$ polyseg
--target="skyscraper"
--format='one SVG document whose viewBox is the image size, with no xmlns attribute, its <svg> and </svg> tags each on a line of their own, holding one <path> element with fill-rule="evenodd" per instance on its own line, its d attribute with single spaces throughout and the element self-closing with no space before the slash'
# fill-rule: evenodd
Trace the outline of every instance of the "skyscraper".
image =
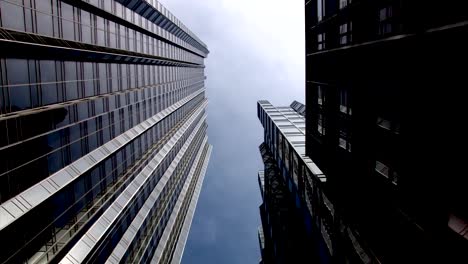
<svg viewBox="0 0 468 264">
<path fill-rule="evenodd" d="M 1 0 L 0 5 L 0 237 L 0 263 L 79 263 L 83 262 L 130 263 L 176 263 L 180 262 L 211 150 L 206 134 L 204 58 L 209 54 L 206 45 L 156 0 L 115 1 L 111 0 L 90 1 L 46 0 L 19 1 Z"/>
<path fill-rule="evenodd" d="M 258 179 L 263 201 L 260 207 L 261 223 L 263 224 L 259 228 L 259 236 L 262 259 L 260 263 L 317 263 L 321 259 L 327 259 L 328 254 L 327 245 L 329 238 L 322 235 L 328 235 L 327 227 L 316 212 L 328 208 L 326 195 L 323 191 L 326 185 L 326 178 L 320 170 L 305 154 L 305 123 L 304 114 L 305 106 L 295 101 L 288 107 L 276 107 L 267 101 L 262 100 L 257 102 L 257 111 L 258 117 L 264 128 L 264 141 L 260 146 L 260 151 L 264 164 L 264 169 L 258 173 Z"/>
<path fill-rule="evenodd" d="M 460 149 L 464 136 L 461 121 L 465 118 L 464 100 L 458 87 L 466 87 L 466 71 L 468 18 L 466 1 L 449 1 L 443 2 L 421 1 L 312 0 L 305 1 L 306 65 L 306 153 L 326 175 L 330 201 L 336 209 L 335 216 L 329 219 L 330 234 L 340 233 L 339 219 L 343 219 L 357 230 L 368 251 L 373 253 L 375 260 L 384 263 L 442 263 L 467 262 L 468 238 L 468 213 L 463 162 L 456 149 Z M 339 260 L 345 253 L 339 238 L 331 235 L 332 258 Z"/>
</svg>

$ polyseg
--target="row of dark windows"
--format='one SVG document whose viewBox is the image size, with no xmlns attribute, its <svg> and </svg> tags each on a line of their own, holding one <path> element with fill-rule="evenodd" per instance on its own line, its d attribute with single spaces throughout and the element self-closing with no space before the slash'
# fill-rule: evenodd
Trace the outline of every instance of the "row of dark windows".
<svg viewBox="0 0 468 264">
<path fill-rule="evenodd" d="M 160 4 L 155 0 L 148 0 L 150 1 L 131 2 L 127 4 L 130 8 L 144 17 L 148 19 L 149 23 L 153 22 L 155 24 L 159 26 L 183 41 L 191 45 L 195 48 L 206 54 L 208 53 L 206 46 L 202 44 L 181 28 L 177 26 L 177 24 L 168 19 L 163 13 L 167 11 L 162 6 L 162 13 L 156 10 L 158 9 L 154 7 Z M 117 9 L 118 5 L 113 6 L 108 4 L 107 9 L 104 1 L 104 5 L 100 4 L 101 9 L 103 9 L 120 17 L 120 10 Z M 148 29 L 147 22 L 144 20 L 140 22 L 136 16 L 132 16 L 130 19 L 132 23 L 137 24 L 144 28 Z M 122 14 L 122 17 L 126 17 L 129 21 L 129 14 Z M 164 30 L 162 35 L 168 35 Z M 96 6 L 98 4 L 93 4 Z"/>
<path fill-rule="evenodd" d="M 7 113 L 53 104 L 120 91 L 124 91 L 128 89 L 151 85 L 167 84 L 196 77 L 203 77 L 203 69 L 192 68 L 146 65 L 101 63 L 64 61 L 13 59 L 0 59 L 0 109 L 1 113 Z M 183 85 L 179 83 L 175 85 Z"/>
<path fill-rule="evenodd" d="M 352 111 L 351 90 L 349 89 L 321 84 L 313 84 L 310 88 L 314 90 L 314 98 L 316 98 L 311 104 L 312 113 L 311 120 L 314 128 L 311 133 L 315 135 L 316 139 L 320 140 L 326 137 L 326 130 L 328 119 L 333 118 L 337 120 L 338 136 L 337 146 L 349 152 L 352 151 L 351 145 L 352 141 Z M 399 118 L 395 114 L 389 115 L 389 110 L 385 108 L 397 108 L 394 106 L 384 105 L 382 97 L 382 102 L 377 107 L 377 115 L 375 123 L 375 135 L 383 142 L 390 142 L 385 144 L 380 143 L 376 149 L 375 171 L 385 177 L 391 182 L 396 185 L 399 177 L 397 170 L 396 157 L 392 157 L 395 148 L 398 148 L 398 140 L 396 139 L 400 132 L 400 127 Z M 331 115 L 328 111 L 329 108 L 327 96 L 336 96 L 336 92 L 338 97 L 337 105 L 333 106 L 335 111 Z"/>
<path fill-rule="evenodd" d="M 132 127 L 129 120 L 134 120 L 139 113 L 135 111 L 131 117 L 130 113 L 125 111 L 118 111 L 122 115 L 116 116 L 116 113 L 109 113 L 110 119 L 100 118 L 76 125 L 74 129 L 66 128 L 53 133 L 44 138 L 42 138 L 13 146 L 15 147 L 5 149 L 1 151 L 4 155 L 1 164 L 2 173 L 0 177 L 0 183 L 1 193 L 0 201 L 4 201 L 15 195 L 48 176 L 52 174 L 105 143 L 119 134 L 124 132 Z M 145 133 L 152 133 L 153 137 L 146 139 L 152 142 L 156 142 L 179 120 L 192 108 L 197 104 L 204 99 L 204 94 L 200 94 L 174 113 L 157 124 Z M 117 121 L 110 123 L 113 120 Z"/>
<path fill-rule="evenodd" d="M 321 189 L 326 185 L 319 183 L 307 167 L 291 147 L 288 141 L 282 136 L 277 127 L 275 133 L 279 136 L 277 137 L 268 134 L 268 138 L 277 138 L 278 145 L 276 146 L 275 140 L 268 140 L 268 149 L 278 148 L 274 155 L 283 177 L 289 190 L 289 193 L 296 205 L 298 211 L 302 213 L 302 218 L 305 223 L 307 230 L 313 236 L 317 236 L 321 237 L 321 243 L 330 249 L 325 249 L 317 246 L 317 250 L 322 254 L 321 258 L 328 258 L 333 254 L 329 253 L 340 249 L 340 258 L 348 260 L 356 260 L 356 254 L 366 254 L 368 249 L 362 249 L 366 253 L 356 251 L 355 245 L 361 241 L 351 240 L 349 233 L 350 227 L 344 224 L 342 219 L 336 215 L 333 203 L 325 196 L 324 189 Z M 308 254 L 314 255 L 310 251 Z"/>
<path fill-rule="evenodd" d="M 402 24 L 399 17 L 400 5 L 397 1 L 383 1 L 379 4 L 369 6 L 365 16 L 357 11 L 349 11 L 348 6 L 353 3 L 348 0 L 340 0 L 338 9 L 333 1 L 323 0 L 316 0 L 317 8 L 313 8 L 313 3 L 308 4 L 306 15 L 310 17 L 307 32 L 309 38 L 307 50 L 311 52 L 334 48 L 351 44 L 363 42 L 398 34 L 402 32 Z M 353 34 L 353 23 L 356 28 L 358 35 Z M 348 13 L 345 15 L 333 16 L 344 12 Z M 369 17 L 369 12 L 373 12 L 373 16 Z M 315 20 L 317 24 L 311 22 Z M 335 10 L 330 12 L 328 9 Z"/>
<path fill-rule="evenodd" d="M 351 118 L 352 114 L 351 93 L 349 89 L 343 88 L 338 88 L 338 105 L 336 110 L 339 121 L 338 123 L 339 129 L 338 146 L 350 152 L 351 152 Z M 326 125 L 327 110 L 326 106 L 328 100 L 326 95 L 327 93 L 326 88 L 327 86 L 323 84 L 319 85 L 318 84 L 313 86 L 316 100 L 311 104 L 311 108 L 314 115 L 313 120 L 315 120 L 316 129 L 312 133 L 316 135 L 318 138 L 322 138 L 326 135 L 327 129 L 326 131 L 327 123 Z"/>
<path fill-rule="evenodd" d="M 306 2 L 305 10 L 306 18 L 307 54 L 326 49 L 331 49 L 355 43 L 362 43 L 386 38 L 393 35 L 402 34 L 411 34 L 464 22 L 468 19 L 466 11 L 467 4 L 463 1 L 442 5 L 436 2 L 429 2 L 422 5 L 417 1 L 385 0 L 376 1 L 358 0 L 312 0 Z"/>
<path fill-rule="evenodd" d="M 199 64 L 203 64 L 203 58 L 192 53 L 179 48 L 137 31 L 96 15 L 56 0 L 40 0 L 33 1 L 30 6 L 29 1 L 25 1 L 25 7 L 20 3 L 16 3 L 5 1 L 0 2 L 1 18 L 1 26 L 5 28 L 32 33 L 95 45 L 102 46 L 158 56 L 176 60 L 186 61 Z M 137 14 L 128 9 L 127 10 L 133 14 Z"/>
<path fill-rule="evenodd" d="M 99 194 L 101 195 L 108 191 L 108 187 L 113 185 L 119 180 L 125 180 L 126 184 L 117 190 L 116 195 L 125 187 L 138 172 L 133 166 L 143 158 L 143 163 L 138 167 L 142 169 L 153 158 L 168 140 L 170 136 L 176 134 L 177 128 L 172 129 L 171 135 L 167 134 L 170 126 L 163 124 L 166 122 L 160 122 L 126 145 L 89 171 L 80 176 L 75 182 L 65 187 L 50 199 L 36 207 L 6 229 L 2 231 L 2 235 L 8 232 L 12 233 L 6 237 L 15 237 L 3 252 L 2 257 L 7 257 L 25 244 L 29 246 L 26 250 L 33 250 L 31 254 L 44 245 L 45 241 L 49 240 L 53 229 L 62 227 L 66 224 L 86 205 L 93 201 Z M 169 153 L 157 169 L 156 176 L 152 180 L 154 185 L 157 182 L 171 162 Z M 187 111 L 193 110 L 197 102 L 193 100 L 177 111 L 177 116 L 187 119 Z M 14 236 L 15 226 L 24 229 L 23 236 Z M 195 126 L 201 116 L 200 114 L 188 129 L 185 138 Z M 110 204 L 105 202 L 103 210 Z M 29 256 L 28 254 L 21 254 L 23 258 Z M 165 142 L 159 142 L 163 136 Z M 39 217 L 41 221 L 34 221 Z M 146 151 L 147 155 L 141 155 Z M 6 186 L 2 182 L 1 187 Z M 115 195 L 109 198 L 114 199 Z"/>
</svg>

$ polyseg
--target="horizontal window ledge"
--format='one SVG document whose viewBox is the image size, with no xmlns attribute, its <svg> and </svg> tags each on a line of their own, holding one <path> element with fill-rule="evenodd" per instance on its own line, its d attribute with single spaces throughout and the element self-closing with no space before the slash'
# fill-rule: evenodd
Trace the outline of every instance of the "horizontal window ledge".
<svg viewBox="0 0 468 264">
<path fill-rule="evenodd" d="M 159 40 L 187 51 L 194 54 L 198 56 L 205 57 L 208 52 L 209 51 L 205 48 L 207 52 L 203 54 L 204 51 L 196 48 L 196 47 L 185 41 L 185 43 L 193 47 L 196 51 L 190 49 L 179 44 L 173 42 L 161 36 L 150 31 L 124 19 L 123 18 L 108 12 L 90 3 L 82 1 L 63 0 L 71 5 L 76 6 L 91 13 L 96 14 L 112 21 L 119 24 L 153 37 Z M 127 6 L 126 5 L 122 3 L 123 6 Z M 121 0 L 117 2 L 122 2 Z"/>
<path fill-rule="evenodd" d="M 132 64 L 144 64 L 170 66 L 187 67 L 204 68 L 204 65 L 170 59 L 142 53 L 132 52 L 120 49 L 116 49 L 71 41 L 22 32 L 0 28 L 0 56 L 5 57 L 45 59 L 67 60 L 78 61 L 109 62 Z"/>
<path fill-rule="evenodd" d="M 150 20 L 151 17 L 156 17 L 155 21 L 153 21 L 156 25 L 160 26 L 164 24 L 164 30 L 174 35 L 174 36 L 178 35 L 178 38 L 184 41 L 193 47 L 207 54 L 209 53 L 208 49 L 197 40 L 189 33 L 184 31 L 170 19 L 166 16 L 162 14 L 159 10 L 146 1 L 141 0 L 137 1 L 118 0 L 116 1 L 120 3 L 133 11 Z M 161 15 L 163 19 L 158 19 Z M 172 28 L 169 30 L 167 29 Z"/>
</svg>

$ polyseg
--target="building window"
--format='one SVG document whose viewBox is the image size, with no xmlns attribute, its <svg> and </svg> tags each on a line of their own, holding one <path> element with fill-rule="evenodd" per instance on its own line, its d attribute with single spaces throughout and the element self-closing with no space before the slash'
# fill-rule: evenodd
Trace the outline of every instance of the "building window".
<svg viewBox="0 0 468 264">
<path fill-rule="evenodd" d="M 351 4 L 352 0 L 340 0 L 339 7 L 341 9 L 345 7 L 350 4 Z"/>
<path fill-rule="evenodd" d="M 323 0 L 317 0 L 317 21 L 320 22 L 323 18 L 325 15 L 325 1 Z"/>
<path fill-rule="evenodd" d="M 449 216 L 448 224 L 449 228 L 458 234 L 466 239 L 468 239 L 468 222 L 462 218 L 457 216 L 452 213 Z"/>
<path fill-rule="evenodd" d="M 317 35 L 317 42 L 318 44 L 317 49 L 320 50 L 326 49 L 325 48 L 325 43 L 326 39 L 325 37 L 325 33 L 321 33 Z"/>
<path fill-rule="evenodd" d="M 324 87 L 319 85 L 317 86 L 318 98 L 317 102 L 320 106 L 323 105 L 325 102 L 325 96 Z"/>
<path fill-rule="evenodd" d="M 321 211 L 321 224 L 320 226 L 322 235 L 330 253 L 334 252 L 333 251 L 333 246 L 332 239 L 334 235 L 333 228 L 334 219 L 333 214 L 334 216 L 334 210 L 331 203 L 330 202 L 323 193 L 322 195 L 322 199 L 323 198 L 321 205 L 320 203 Z"/>
<path fill-rule="evenodd" d="M 16 4 L 3 1 L 1 1 L 0 4 L 1 15 L 2 27 L 21 31 L 24 31 L 25 29 L 24 10 L 22 6 Z"/>
<path fill-rule="evenodd" d="M 388 34 L 392 32 L 392 24 L 393 10 L 392 6 L 388 6 L 379 10 L 379 33 L 380 35 L 384 35 Z"/>
<path fill-rule="evenodd" d="M 318 132 L 322 135 L 325 135 L 325 130 L 323 117 L 322 113 L 319 113 L 318 116 L 317 128 Z"/>
<path fill-rule="evenodd" d="M 399 184 L 398 183 L 398 179 L 399 177 L 397 173 L 389 166 L 380 161 L 376 160 L 375 169 L 376 172 L 388 179 L 395 185 Z"/>
<path fill-rule="evenodd" d="M 339 137 L 339 146 L 344 149 L 348 151 L 349 152 L 351 152 L 351 144 L 348 139 L 342 138 L 344 137 Z"/>
<path fill-rule="evenodd" d="M 384 118 L 379 116 L 377 119 L 377 125 L 380 127 L 393 132 L 393 133 L 398 134 L 400 133 L 400 125 L 398 122 L 390 120 Z"/>
<path fill-rule="evenodd" d="M 340 44 L 343 45 L 350 44 L 352 41 L 352 22 L 350 21 L 340 25 L 339 31 L 340 39 Z"/>
<path fill-rule="evenodd" d="M 279 132 L 278 135 L 278 155 L 280 159 L 284 158 L 282 157 L 283 147 L 283 141 L 282 136 Z"/>
<path fill-rule="evenodd" d="M 302 165 L 301 168 L 302 177 L 304 185 L 303 191 L 304 193 L 304 199 L 311 215 L 313 216 L 317 215 L 315 213 L 315 203 L 316 199 L 314 199 L 314 195 L 312 183 L 312 177 L 310 171 L 306 169 L 305 165 Z M 313 205 L 314 202 L 314 207 Z"/>
<path fill-rule="evenodd" d="M 293 180 L 296 186 L 296 188 L 299 188 L 298 180 L 299 174 L 299 165 L 298 158 L 296 153 L 293 153 Z"/>
<path fill-rule="evenodd" d="M 340 129 L 339 137 L 339 141 L 338 143 L 339 147 L 340 147 L 348 151 L 349 152 L 351 152 L 351 148 L 350 133 L 346 130 L 348 129 Z"/>
<path fill-rule="evenodd" d="M 351 103 L 350 98 L 350 94 L 349 90 L 344 89 L 340 89 L 339 93 L 340 97 L 339 99 L 340 105 L 340 112 L 350 115 L 352 115 Z"/>
</svg>

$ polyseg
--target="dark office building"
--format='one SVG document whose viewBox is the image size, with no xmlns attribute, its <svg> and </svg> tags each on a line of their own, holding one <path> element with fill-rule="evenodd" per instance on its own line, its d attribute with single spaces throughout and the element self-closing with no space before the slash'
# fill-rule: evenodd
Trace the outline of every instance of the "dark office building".
<svg viewBox="0 0 468 264">
<path fill-rule="evenodd" d="M 335 209 L 334 214 L 326 218 L 330 239 L 330 260 L 334 263 L 468 263 L 468 192 L 463 168 L 466 109 L 465 94 L 468 51 L 468 14 L 466 1 L 309 0 L 305 2 L 306 38 L 306 153 L 327 176 L 327 197 Z M 351 262 L 347 256 L 348 248 L 343 241 L 342 223 L 352 228 L 359 236 L 361 246 L 370 258 L 354 258 Z"/>
<path fill-rule="evenodd" d="M 0 8 L 0 263 L 176 263 L 180 262 L 211 151 L 207 138 L 204 60 L 208 54 L 207 46 L 157 1 L 92 0 L 88 1 L 50 0 L 1 0 Z"/>
</svg>

